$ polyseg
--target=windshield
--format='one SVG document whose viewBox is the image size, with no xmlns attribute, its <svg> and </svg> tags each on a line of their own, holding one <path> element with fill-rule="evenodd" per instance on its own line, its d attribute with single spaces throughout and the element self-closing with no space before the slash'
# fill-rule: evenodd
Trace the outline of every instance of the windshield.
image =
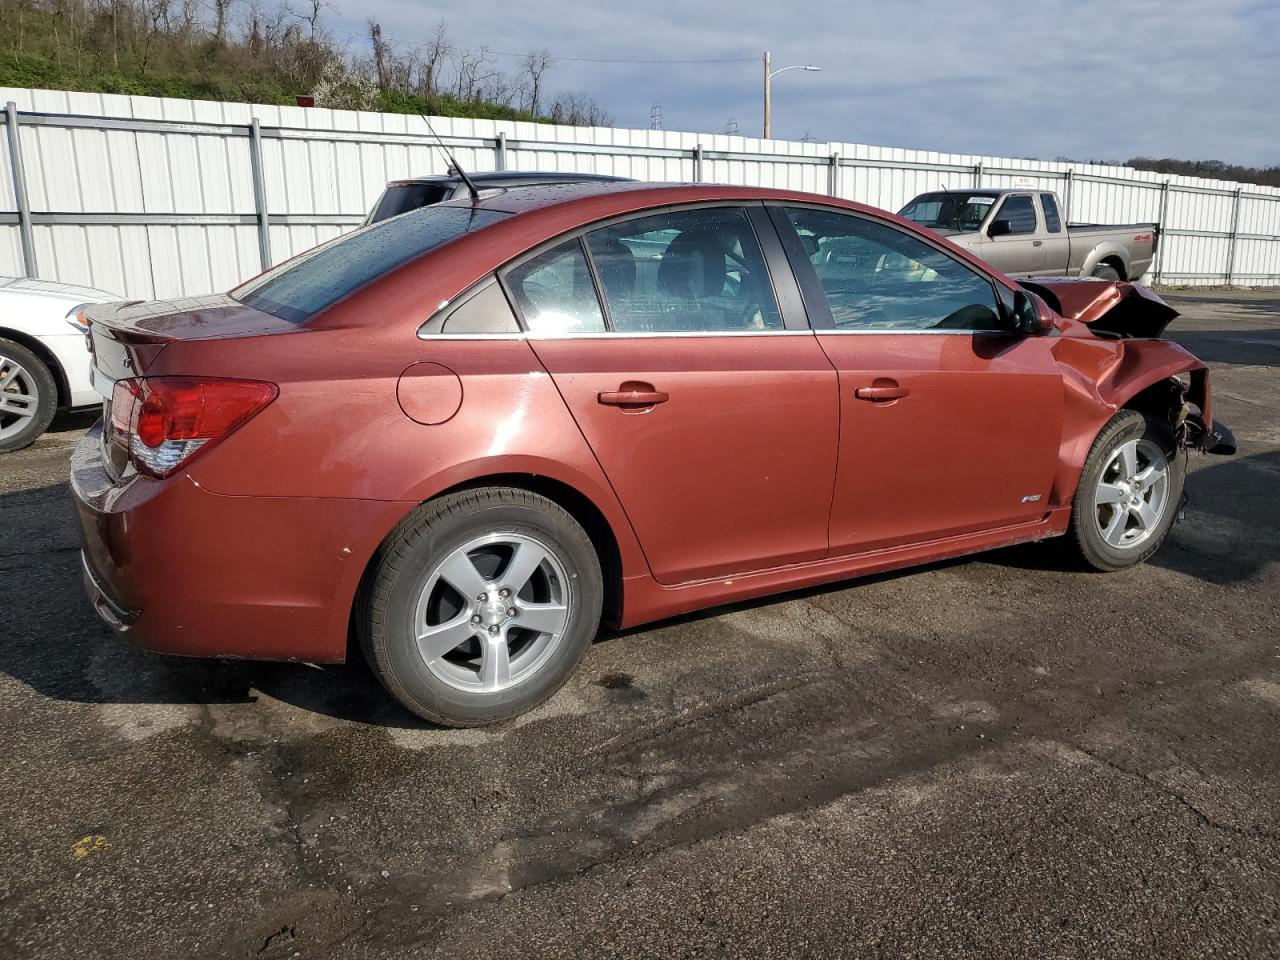
<svg viewBox="0 0 1280 960">
<path fill-rule="evenodd" d="M 339 300 L 417 256 L 508 216 L 504 213 L 453 206 L 430 206 L 350 233 L 315 248 L 230 291 L 232 297 L 243 304 L 293 323 L 302 323 Z"/>
<path fill-rule="evenodd" d="M 996 195 L 952 191 L 948 192 L 923 194 L 914 199 L 899 211 L 899 215 L 922 226 L 940 229 L 953 229 L 964 232 L 977 231 L 996 200 Z"/>
</svg>

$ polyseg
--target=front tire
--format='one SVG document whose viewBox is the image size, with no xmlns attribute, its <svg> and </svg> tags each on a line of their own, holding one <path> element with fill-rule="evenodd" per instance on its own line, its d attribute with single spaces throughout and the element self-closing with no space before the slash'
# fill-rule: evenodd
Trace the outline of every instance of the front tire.
<svg viewBox="0 0 1280 960">
<path fill-rule="evenodd" d="M 52 373 L 40 358 L 27 348 L 8 339 L 0 338 L 0 453 L 12 452 L 27 447 L 46 431 L 57 409 L 57 387 Z"/>
<path fill-rule="evenodd" d="M 1134 410 L 1121 410 L 1107 423 L 1093 444 L 1073 500 L 1073 510 L 1068 539 L 1078 556 L 1089 566 L 1099 571 L 1116 571 L 1145 561 L 1160 547 L 1176 517 L 1182 494 L 1186 470 L 1169 424 Z"/>
<path fill-rule="evenodd" d="M 372 669 L 391 694 L 411 711 L 430 721 L 449 726 L 482 726 L 525 712 L 554 694 L 565 683 L 597 632 L 604 597 L 600 563 L 589 537 L 573 517 L 552 501 L 523 489 L 494 487 L 458 492 L 425 504 L 405 519 L 381 549 L 365 601 L 359 637 Z"/>
</svg>

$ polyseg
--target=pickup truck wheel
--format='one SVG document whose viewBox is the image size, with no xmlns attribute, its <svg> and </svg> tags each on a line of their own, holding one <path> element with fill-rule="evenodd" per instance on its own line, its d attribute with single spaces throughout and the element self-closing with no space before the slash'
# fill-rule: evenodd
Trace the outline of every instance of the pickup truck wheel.
<svg viewBox="0 0 1280 960">
<path fill-rule="evenodd" d="M 369 665 L 389 691 L 407 708 L 427 720 L 450 726 L 480 726 L 506 719 L 536 706 L 563 686 L 594 637 L 600 620 L 604 586 L 599 562 L 590 538 L 569 513 L 551 501 L 524 489 L 494 487 L 459 492 L 427 503 L 410 514 L 382 548 L 373 580 L 367 590 L 360 637 Z"/>
<path fill-rule="evenodd" d="M 51 372 L 41 360 L 27 348 L 8 339 L 0 338 L 0 453 L 15 451 L 30 446 L 48 427 L 57 409 L 57 387 Z"/>
<path fill-rule="evenodd" d="M 1133 410 L 1122 410 L 1104 427 L 1092 447 L 1075 495 L 1068 539 L 1081 560 L 1098 571 L 1114 571 L 1145 561 L 1159 548 L 1176 517 L 1183 488 L 1185 467 L 1168 423 Z"/>
<path fill-rule="evenodd" d="M 1118 271 L 1113 267 L 1107 264 L 1097 264 L 1090 275 L 1095 278 L 1110 281 L 1120 281 L 1121 277 Z"/>
</svg>

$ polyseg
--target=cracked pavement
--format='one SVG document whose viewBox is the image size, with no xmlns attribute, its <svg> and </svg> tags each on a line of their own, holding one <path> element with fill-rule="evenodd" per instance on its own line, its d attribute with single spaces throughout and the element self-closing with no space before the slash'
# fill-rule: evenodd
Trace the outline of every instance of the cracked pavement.
<svg viewBox="0 0 1280 960">
<path fill-rule="evenodd" d="M 11 958 L 764 956 L 883 957 L 1280 957 L 1280 295 L 1219 292 L 1168 295 L 1183 314 L 1170 331 L 1212 366 L 1217 416 L 1233 428 L 1242 448 L 1235 458 L 1192 457 L 1187 517 L 1148 566 L 1105 577 L 1061 568 L 1050 545 L 1032 545 L 752 603 L 600 638 L 564 691 L 533 713 L 498 728 L 454 732 L 426 727 L 391 703 L 358 660 L 344 667 L 171 660 L 134 652 L 98 625 L 82 595 L 65 475 L 69 449 L 92 418 L 64 416 L 34 448 L 0 459 L 0 715 L 7 743 L 0 784 L 0 955 Z"/>
</svg>

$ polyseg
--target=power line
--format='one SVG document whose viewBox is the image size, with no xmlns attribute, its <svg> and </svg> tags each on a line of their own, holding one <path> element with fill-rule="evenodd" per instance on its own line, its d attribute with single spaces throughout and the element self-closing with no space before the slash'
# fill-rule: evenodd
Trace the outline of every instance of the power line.
<svg viewBox="0 0 1280 960">
<path fill-rule="evenodd" d="M 559 56 L 552 54 L 553 61 L 617 64 L 718 64 L 755 62 L 758 57 L 667 59 L 613 58 Z M 451 47 L 451 52 L 474 55 L 483 53 L 490 56 L 497 56 L 523 58 L 529 55 L 527 51 L 523 53 L 488 49 L 478 50 L 465 48 Z M 382 35 L 384 42 L 410 46 L 425 47 L 432 45 L 426 42 L 409 40 Z M 356 40 L 368 41 L 368 34 L 342 30 L 333 30 L 332 32 Z"/>
</svg>

